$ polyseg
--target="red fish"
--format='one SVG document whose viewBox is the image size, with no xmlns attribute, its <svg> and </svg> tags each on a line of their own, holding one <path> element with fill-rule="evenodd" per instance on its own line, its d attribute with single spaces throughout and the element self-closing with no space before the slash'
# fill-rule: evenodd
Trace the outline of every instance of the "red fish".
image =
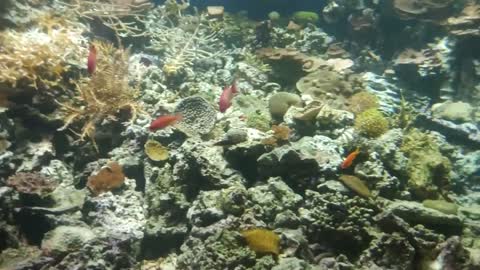
<svg viewBox="0 0 480 270">
<path fill-rule="evenodd" d="M 360 152 L 359 148 L 357 148 L 357 149 L 349 154 L 344 160 L 340 166 L 343 169 L 349 168 L 357 156 Z"/>
<path fill-rule="evenodd" d="M 160 116 L 151 123 L 149 128 L 151 132 L 152 131 L 155 131 L 159 129 L 162 129 L 166 127 L 174 124 L 182 119 L 182 115 L 181 114 L 177 114 L 175 115 L 164 115 Z"/>
<path fill-rule="evenodd" d="M 96 66 L 96 64 L 97 52 L 95 47 L 92 43 L 89 48 L 89 52 L 87 64 L 87 69 L 89 74 L 91 75 L 95 72 Z"/>
<path fill-rule="evenodd" d="M 219 104 L 220 112 L 224 113 L 231 105 L 231 100 L 233 99 L 234 95 L 238 93 L 238 90 L 236 86 L 236 80 L 234 80 L 232 84 L 233 85 L 227 86 L 224 88 L 219 100 Z"/>
</svg>

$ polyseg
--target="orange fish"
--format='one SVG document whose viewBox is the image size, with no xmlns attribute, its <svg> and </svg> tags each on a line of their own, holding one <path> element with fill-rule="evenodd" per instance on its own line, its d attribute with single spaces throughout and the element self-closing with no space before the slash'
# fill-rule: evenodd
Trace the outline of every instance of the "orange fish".
<svg viewBox="0 0 480 270">
<path fill-rule="evenodd" d="M 357 149 L 349 154 L 344 160 L 340 166 L 342 169 L 346 169 L 349 168 L 357 156 L 360 152 L 359 148 L 357 148 Z"/>
<path fill-rule="evenodd" d="M 159 129 L 162 129 L 166 127 L 174 124 L 182 119 L 182 115 L 181 114 L 177 114 L 175 115 L 164 115 L 160 116 L 151 123 L 149 128 L 151 132 Z"/>
<path fill-rule="evenodd" d="M 96 62 L 97 52 L 95 47 L 92 43 L 89 48 L 89 52 L 87 64 L 87 69 L 89 74 L 91 75 L 95 72 L 96 66 Z"/>
</svg>

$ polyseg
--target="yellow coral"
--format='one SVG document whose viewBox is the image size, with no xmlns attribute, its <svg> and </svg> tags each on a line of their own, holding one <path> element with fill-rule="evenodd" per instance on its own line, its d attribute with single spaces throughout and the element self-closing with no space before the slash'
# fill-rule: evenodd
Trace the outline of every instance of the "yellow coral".
<svg viewBox="0 0 480 270">
<path fill-rule="evenodd" d="M 363 135 L 370 137 L 377 137 L 381 135 L 387 131 L 389 127 L 388 120 L 384 117 L 382 113 L 375 108 L 371 108 L 361 113 L 356 117 L 354 126 L 357 131 Z"/>
<path fill-rule="evenodd" d="M 355 176 L 351 175 L 342 175 L 338 178 L 343 184 L 352 190 L 359 195 L 363 197 L 367 198 L 371 196 L 370 190 L 369 189 L 362 180 Z"/>
<path fill-rule="evenodd" d="M 168 159 L 169 155 L 168 149 L 158 142 L 154 140 L 149 140 L 144 144 L 145 152 L 150 159 L 154 161 L 162 161 Z"/>
<path fill-rule="evenodd" d="M 251 229 L 243 231 L 242 234 L 246 240 L 249 247 L 253 250 L 258 253 L 270 253 L 278 255 L 280 250 L 279 243 L 280 245 L 280 239 L 278 235 L 274 232 L 270 230 L 259 228 L 254 228 L 256 229 Z"/>
<path fill-rule="evenodd" d="M 127 51 L 115 48 L 112 44 L 101 42 L 94 42 L 97 51 L 96 72 L 90 77 L 82 78 L 75 82 L 78 93 L 72 102 L 61 104 L 65 122 L 64 128 L 76 121 L 83 121 L 84 125 L 79 135 L 81 140 L 87 137 L 92 139 L 95 131 L 95 125 L 106 119 L 115 119 L 120 110 L 125 109 L 129 109 L 131 113 L 131 119 L 135 119 L 137 113 L 140 109 L 140 105 L 135 101 L 138 94 L 138 88 L 129 86 L 128 73 L 128 63 L 129 55 Z"/>
<path fill-rule="evenodd" d="M 69 69 L 72 62 L 78 62 L 81 57 L 86 54 L 86 48 L 82 34 L 85 29 L 82 25 L 64 20 L 57 20 L 53 19 L 52 15 L 47 14 L 39 19 L 39 28 L 33 28 L 24 32 L 20 32 L 10 29 L 0 32 L 0 75 L 0 82 L 4 83 L 15 88 L 20 81 L 24 81 L 29 85 L 37 89 L 42 88 L 47 88 L 58 85 L 62 78 L 62 74 Z"/>
</svg>

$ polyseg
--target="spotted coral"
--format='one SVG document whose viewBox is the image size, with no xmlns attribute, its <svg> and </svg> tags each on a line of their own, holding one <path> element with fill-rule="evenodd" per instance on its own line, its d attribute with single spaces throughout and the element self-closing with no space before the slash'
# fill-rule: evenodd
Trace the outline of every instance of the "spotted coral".
<svg viewBox="0 0 480 270">
<path fill-rule="evenodd" d="M 199 96 L 192 96 L 184 99 L 179 102 L 175 109 L 175 113 L 182 115 L 182 120 L 177 125 L 178 128 L 183 131 L 189 135 L 203 135 L 207 134 L 212 131 L 215 126 L 216 111 L 206 100 Z"/>
<path fill-rule="evenodd" d="M 243 231 L 242 234 L 246 241 L 249 247 L 253 250 L 258 253 L 269 253 L 277 255 L 280 253 L 280 237 L 274 232 L 270 230 L 259 228 L 256 228 Z"/>
<path fill-rule="evenodd" d="M 93 194 L 98 195 L 102 193 L 110 191 L 123 185 L 125 178 L 122 167 L 119 163 L 114 161 L 110 161 L 96 173 L 89 177 L 87 183 L 87 187 L 91 190 Z"/>
<path fill-rule="evenodd" d="M 373 108 L 363 112 L 356 117 L 354 127 L 359 133 L 368 137 L 377 137 L 383 134 L 389 129 L 389 125 L 388 121 L 378 109 Z"/>
</svg>

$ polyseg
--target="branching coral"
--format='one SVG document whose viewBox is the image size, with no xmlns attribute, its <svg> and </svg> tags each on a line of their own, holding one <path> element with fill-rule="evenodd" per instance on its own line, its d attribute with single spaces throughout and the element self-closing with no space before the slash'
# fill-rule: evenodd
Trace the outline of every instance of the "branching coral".
<svg viewBox="0 0 480 270">
<path fill-rule="evenodd" d="M 142 24 L 143 12 L 152 6 L 151 2 L 144 0 L 120 0 L 98 1 L 74 0 L 73 3 L 63 3 L 64 7 L 67 7 L 66 12 L 73 12 L 78 16 L 92 20 L 96 18 L 100 19 L 103 23 L 103 24 L 111 29 L 120 37 L 124 37 L 128 36 L 132 37 L 145 36 L 145 30 L 139 25 Z"/>
<path fill-rule="evenodd" d="M 130 109 L 132 115 L 132 119 L 135 119 L 137 113 L 140 109 L 140 105 L 135 101 L 138 91 L 137 87 L 130 87 L 128 77 L 128 60 L 129 56 L 128 52 L 122 49 L 116 49 L 113 45 L 101 42 L 95 42 L 94 45 L 97 49 L 97 61 L 95 73 L 89 78 L 82 78 L 75 82 L 78 94 L 72 102 L 61 104 L 64 115 L 65 122 L 64 129 L 76 121 L 83 121 L 84 125 L 79 135 L 81 140 L 88 137 L 93 139 L 96 124 L 106 119 L 115 119 L 120 110 L 125 109 Z"/>
<path fill-rule="evenodd" d="M 219 42 L 216 37 L 217 33 L 211 31 L 211 27 L 208 27 L 206 19 L 202 16 L 188 16 L 180 17 L 178 21 L 178 25 L 174 25 L 161 11 L 157 12 L 153 12 L 146 20 L 147 26 L 150 31 L 151 43 L 148 48 L 153 51 L 161 54 L 163 59 L 163 70 L 168 75 L 174 75 L 180 70 L 186 67 L 192 66 L 194 61 L 215 56 L 219 54 L 223 51 Z"/>
<path fill-rule="evenodd" d="M 47 88 L 58 85 L 62 78 L 62 74 L 66 71 L 84 55 L 84 47 L 85 39 L 81 36 L 84 29 L 81 25 L 59 18 L 57 19 L 46 14 L 38 23 L 38 28 L 33 28 L 25 32 L 19 32 L 10 29 L 0 32 L 0 81 L 9 85 L 15 88 L 21 82 L 29 85 L 37 89 L 43 88 Z"/>
</svg>

